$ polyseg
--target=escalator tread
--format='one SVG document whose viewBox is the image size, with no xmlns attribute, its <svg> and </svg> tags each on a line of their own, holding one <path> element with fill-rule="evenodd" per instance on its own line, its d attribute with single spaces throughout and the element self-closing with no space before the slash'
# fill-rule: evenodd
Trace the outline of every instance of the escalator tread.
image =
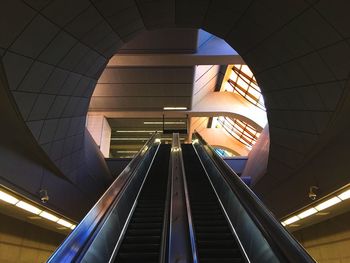
<svg viewBox="0 0 350 263">
<path fill-rule="evenodd" d="M 141 262 L 149 263 L 154 262 L 158 262 L 160 254 L 161 243 L 161 239 L 163 228 L 163 221 L 165 206 L 165 202 L 167 187 L 169 158 L 170 154 L 170 145 L 161 145 L 149 173 L 139 197 L 138 201 L 119 249 L 114 262 L 122 263 Z"/>
<path fill-rule="evenodd" d="M 182 148 L 184 163 L 186 177 L 189 195 L 191 211 L 198 255 L 198 259 L 200 263 L 223 263 L 228 262 L 232 263 L 245 262 L 238 245 L 231 231 L 227 220 L 218 201 L 214 191 L 196 154 L 191 144 L 184 144 Z"/>
</svg>

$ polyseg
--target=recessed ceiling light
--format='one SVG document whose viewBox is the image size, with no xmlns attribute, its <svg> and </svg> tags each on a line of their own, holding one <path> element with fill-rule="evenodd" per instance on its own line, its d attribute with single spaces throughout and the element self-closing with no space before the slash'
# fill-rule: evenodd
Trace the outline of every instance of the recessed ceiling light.
<svg viewBox="0 0 350 263">
<path fill-rule="evenodd" d="M 34 214 L 38 214 L 37 215 L 43 211 L 38 208 L 30 204 L 23 201 L 18 201 L 20 202 L 16 203 L 16 206 Z"/>
<path fill-rule="evenodd" d="M 163 110 L 187 110 L 187 107 L 163 107 Z"/>
<path fill-rule="evenodd" d="M 309 209 L 304 211 L 299 214 L 298 213 L 298 217 L 300 217 L 302 219 L 314 214 L 318 212 L 315 208 L 311 208 Z"/>
<path fill-rule="evenodd" d="M 42 217 L 54 222 L 56 222 L 60 219 L 58 217 L 50 213 L 44 211 L 39 214 L 41 217 Z"/>
<path fill-rule="evenodd" d="M 182 121 L 168 121 L 164 122 L 158 121 L 145 121 L 144 124 L 147 125 L 162 125 L 163 123 L 166 124 L 186 124 L 186 122 Z"/>
<path fill-rule="evenodd" d="M 120 133 L 150 133 L 159 132 L 159 133 L 163 131 L 158 130 L 160 131 L 156 130 L 158 131 L 154 130 L 118 130 L 115 132 Z"/>
<path fill-rule="evenodd" d="M 148 138 L 111 138 L 111 140 L 116 141 L 144 141 L 150 139 Z"/>
<path fill-rule="evenodd" d="M 19 201 L 18 199 L 2 191 L 0 191 L 0 200 L 1 200 L 14 205 L 15 204 Z"/>
<path fill-rule="evenodd" d="M 345 200 L 350 198 L 350 189 L 348 190 L 347 190 L 338 195 L 338 196 L 341 200 Z"/>
<path fill-rule="evenodd" d="M 289 218 L 283 222 L 285 225 L 289 225 L 301 219 L 297 216 L 292 216 L 294 217 Z"/>
<path fill-rule="evenodd" d="M 342 201 L 337 197 L 333 197 L 333 198 L 327 200 L 321 203 L 315 207 L 318 211 L 320 211 L 330 207 Z"/>
<path fill-rule="evenodd" d="M 72 226 L 72 224 L 67 221 L 63 219 L 60 219 L 56 222 L 59 224 L 66 227 L 71 228 Z"/>
</svg>

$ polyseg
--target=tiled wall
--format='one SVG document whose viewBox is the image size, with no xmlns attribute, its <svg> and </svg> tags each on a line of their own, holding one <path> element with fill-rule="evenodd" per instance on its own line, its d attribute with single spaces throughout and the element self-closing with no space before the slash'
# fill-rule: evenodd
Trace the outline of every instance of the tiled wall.
<svg viewBox="0 0 350 263">
<path fill-rule="evenodd" d="M 0 262 L 5 263 L 31 263 L 33 262 L 38 263 L 45 262 L 48 258 L 55 250 L 64 239 L 64 235 L 38 227 L 34 225 L 0 214 Z"/>
<path fill-rule="evenodd" d="M 338 216 L 326 221 L 301 230 L 293 233 L 295 236 L 318 263 L 346 263 L 350 262 L 350 231 L 349 227 L 350 217 L 350 211 L 348 213 Z"/>
</svg>

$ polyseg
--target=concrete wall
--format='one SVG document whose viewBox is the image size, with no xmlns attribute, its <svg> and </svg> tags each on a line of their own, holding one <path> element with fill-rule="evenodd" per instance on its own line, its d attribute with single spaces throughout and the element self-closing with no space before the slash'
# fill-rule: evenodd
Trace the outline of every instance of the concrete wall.
<svg viewBox="0 0 350 263">
<path fill-rule="evenodd" d="M 251 177 L 253 185 L 266 174 L 268 162 L 270 142 L 269 129 L 268 124 L 262 132 L 252 149 L 249 153 L 247 162 L 243 172 L 241 176 L 247 177 Z"/>
<path fill-rule="evenodd" d="M 349 227 L 350 217 L 350 211 L 348 213 L 335 217 L 323 222 L 301 230 L 294 232 L 294 235 L 314 258 L 318 263 L 346 263 L 350 262 L 350 231 Z"/>
<path fill-rule="evenodd" d="M 17 219 L 0 214 L 0 262 L 5 263 L 30 263 L 34 262 L 36 263 L 45 262 L 52 253 L 59 245 L 64 240 L 65 236 L 61 234 L 41 228 Z"/>
<path fill-rule="evenodd" d="M 106 118 L 102 115 L 88 115 L 87 118 L 86 126 L 90 133 L 100 150 L 104 157 L 108 158 L 109 156 L 110 149 L 111 133 L 111 128 Z"/>
<path fill-rule="evenodd" d="M 52 209 L 65 215 L 75 220 L 81 219 L 111 182 L 112 178 L 101 153 L 92 138 L 84 128 L 83 132 L 76 135 L 69 136 L 71 128 L 79 124 L 79 120 L 68 121 L 65 128 L 56 127 L 50 131 L 54 139 L 51 143 L 47 143 L 42 148 L 28 130 L 19 111 L 14 107 L 13 100 L 8 91 L 7 80 L 2 66 L 0 63 L 0 121 L 1 125 L 0 134 L 0 183 L 33 200 L 39 202 L 39 189 L 46 189 L 50 197 L 49 201 L 46 205 Z M 62 132 L 67 135 L 66 139 L 61 140 Z M 85 123 L 85 118 L 83 118 L 83 128 Z"/>
<path fill-rule="evenodd" d="M 118 177 L 118 176 L 124 169 L 129 163 L 132 159 L 126 158 L 121 159 L 117 158 L 109 158 L 111 159 L 106 159 L 106 162 L 109 169 L 111 173 L 114 178 Z"/>
</svg>

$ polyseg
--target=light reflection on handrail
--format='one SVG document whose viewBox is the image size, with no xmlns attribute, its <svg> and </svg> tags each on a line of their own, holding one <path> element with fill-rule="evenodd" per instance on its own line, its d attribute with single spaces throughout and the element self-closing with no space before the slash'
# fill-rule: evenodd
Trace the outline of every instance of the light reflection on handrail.
<svg viewBox="0 0 350 263">
<path fill-rule="evenodd" d="M 190 204 L 188 189 L 187 185 L 187 181 L 185 172 L 183 159 L 182 157 L 182 153 L 181 144 L 178 142 L 180 154 L 180 161 L 182 169 L 184 189 L 186 204 L 187 213 L 189 229 L 190 239 L 192 251 L 193 263 L 197 263 L 198 261 L 197 251 L 195 239 L 195 235 L 194 231 L 193 222 Z"/>
<path fill-rule="evenodd" d="M 73 262 L 85 248 L 96 231 L 96 230 L 105 217 L 110 211 L 111 205 L 127 183 L 130 178 L 132 173 L 137 169 L 146 153 L 151 147 L 156 141 L 158 134 L 154 133 L 151 137 L 127 166 L 101 197 L 84 218 L 49 259 L 48 262 Z"/>
<path fill-rule="evenodd" d="M 255 223 L 268 241 L 273 249 L 275 249 L 277 253 L 286 258 L 291 262 L 303 262 L 308 263 L 315 262 L 313 259 L 305 250 L 287 231 L 265 206 L 262 202 L 242 181 L 214 150 L 211 146 L 207 144 L 203 138 L 197 132 L 193 134 L 193 138 L 196 142 L 196 144 L 201 144 L 210 158 L 211 158 L 236 196 L 251 218 Z"/>
</svg>

